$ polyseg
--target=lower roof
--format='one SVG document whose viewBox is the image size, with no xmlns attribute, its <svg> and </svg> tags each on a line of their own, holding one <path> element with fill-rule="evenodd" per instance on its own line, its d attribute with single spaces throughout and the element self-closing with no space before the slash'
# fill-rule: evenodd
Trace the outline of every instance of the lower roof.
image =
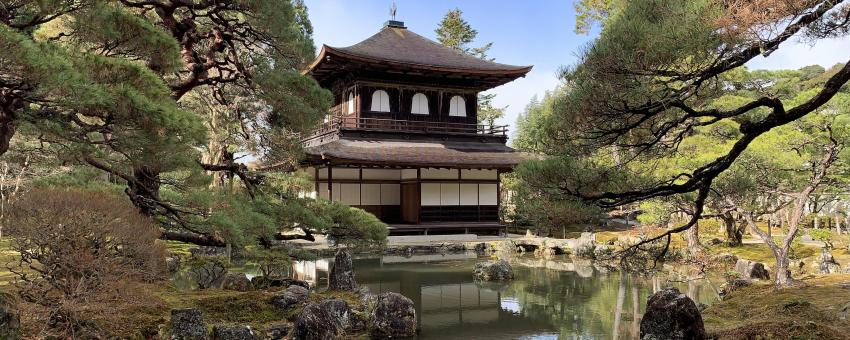
<svg viewBox="0 0 850 340">
<path fill-rule="evenodd" d="M 312 164 L 363 165 L 394 167 L 435 167 L 458 168 L 496 169 L 511 169 L 522 161 L 536 158 L 533 155 L 515 150 L 501 143 L 491 143 L 448 141 L 416 141 L 339 139 L 319 145 L 305 148 L 308 162 Z"/>
</svg>

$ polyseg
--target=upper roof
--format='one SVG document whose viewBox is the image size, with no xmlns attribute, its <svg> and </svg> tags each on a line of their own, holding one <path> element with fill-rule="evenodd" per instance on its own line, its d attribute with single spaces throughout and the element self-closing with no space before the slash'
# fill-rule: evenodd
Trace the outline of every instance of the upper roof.
<svg viewBox="0 0 850 340">
<path fill-rule="evenodd" d="M 357 63 L 368 65 L 370 69 L 392 69 L 397 72 L 400 68 L 416 75 L 425 76 L 438 74 L 477 81 L 473 87 L 494 87 L 508 82 L 524 75 L 531 70 L 532 66 L 517 66 L 493 62 L 459 52 L 428 39 L 407 29 L 400 22 L 391 22 L 377 33 L 363 41 L 348 47 L 334 47 L 323 45 L 318 57 L 305 72 L 311 74 L 321 81 L 347 68 L 338 65 Z"/>
</svg>

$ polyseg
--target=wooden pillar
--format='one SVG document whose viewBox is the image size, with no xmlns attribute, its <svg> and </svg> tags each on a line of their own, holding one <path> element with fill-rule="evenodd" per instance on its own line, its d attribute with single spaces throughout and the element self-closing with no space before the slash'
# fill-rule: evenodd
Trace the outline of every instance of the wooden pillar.
<svg viewBox="0 0 850 340">
<path fill-rule="evenodd" d="M 320 185 L 319 170 L 319 166 L 314 167 L 314 189 L 316 193 L 317 198 L 321 197 L 320 196 Z"/>
<path fill-rule="evenodd" d="M 417 178 L 416 180 L 417 192 L 419 196 L 418 199 L 418 203 L 419 207 L 417 209 L 417 217 L 416 221 L 417 224 L 421 224 L 422 206 L 422 201 L 421 196 L 422 198 L 421 176 L 421 168 L 417 167 Z"/>
<path fill-rule="evenodd" d="M 333 188 L 332 171 L 333 167 L 328 164 L 328 195 L 329 201 L 333 201 Z"/>
</svg>

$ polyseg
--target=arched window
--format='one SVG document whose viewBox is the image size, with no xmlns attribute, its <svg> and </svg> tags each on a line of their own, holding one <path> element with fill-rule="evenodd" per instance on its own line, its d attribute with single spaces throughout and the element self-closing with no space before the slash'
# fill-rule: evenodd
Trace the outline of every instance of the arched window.
<svg viewBox="0 0 850 340">
<path fill-rule="evenodd" d="M 355 100 L 353 92 L 350 92 L 348 97 L 347 108 L 347 112 L 349 115 L 354 113 L 355 111 Z"/>
<path fill-rule="evenodd" d="M 375 90 L 372 95 L 371 107 L 371 111 L 380 112 L 390 112 L 389 96 L 386 91 L 382 90 Z"/>
<path fill-rule="evenodd" d="M 449 116 L 466 117 L 466 104 L 464 98 L 456 95 L 451 98 L 450 101 Z"/>
<path fill-rule="evenodd" d="M 421 114 L 425 115 L 429 114 L 428 99 L 424 94 L 420 93 L 416 93 L 412 98 L 411 111 L 412 114 Z"/>
</svg>

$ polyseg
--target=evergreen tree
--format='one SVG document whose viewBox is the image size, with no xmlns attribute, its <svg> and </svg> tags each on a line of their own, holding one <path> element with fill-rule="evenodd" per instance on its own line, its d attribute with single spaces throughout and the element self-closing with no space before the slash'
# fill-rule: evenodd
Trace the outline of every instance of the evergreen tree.
<svg viewBox="0 0 850 340">
<path fill-rule="evenodd" d="M 482 46 L 474 48 L 468 46 L 474 41 L 478 34 L 465 19 L 462 18 L 462 11 L 457 8 L 446 13 L 435 32 L 437 35 L 437 41 L 441 44 L 451 48 L 460 53 L 472 55 L 479 58 L 492 61 L 494 58 L 488 58 L 487 53 L 492 46 L 492 42 L 486 44 Z M 495 121 L 504 116 L 504 112 L 508 107 L 496 107 L 491 103 L 496 94 L 485 94 L 483 93 L 478 95 L 478 119 L 479 123 L 485 123 L 489 125 L 494 125 Z"/>
<path fill-rule="evenodd" d="M 94 0 L 50 2 L 22 0 L 4 3 L 0 17 L 0 155 L 15 146 L 43 145 L 38 151 L 51 153 L 62 162 L 92 166 L 126 182 L 125 194 L 143 213 L 159 218 L 166 238 L 209 244 L 273 238 L 280 229 L 305 224 L 289 217 L 321 213 L 324 204 L 299 198 L 293 178 L 279 178 L 279 174 L 252 170 L 236 157 L 251 153 L 260 167 L 292 172 L 299 157 L 299 135 L 311 130 L 328 109 L 332 97 L 311 78 L 299 72 L 315 55 L 310 24 L 303 1 L 250 0 L 246 1 L 110 1 Z M 252 215 L 243 222 L 223 217 L 238 213 Z M 301 210 L 284 217 L 281 211 Z"/>
</svg>

